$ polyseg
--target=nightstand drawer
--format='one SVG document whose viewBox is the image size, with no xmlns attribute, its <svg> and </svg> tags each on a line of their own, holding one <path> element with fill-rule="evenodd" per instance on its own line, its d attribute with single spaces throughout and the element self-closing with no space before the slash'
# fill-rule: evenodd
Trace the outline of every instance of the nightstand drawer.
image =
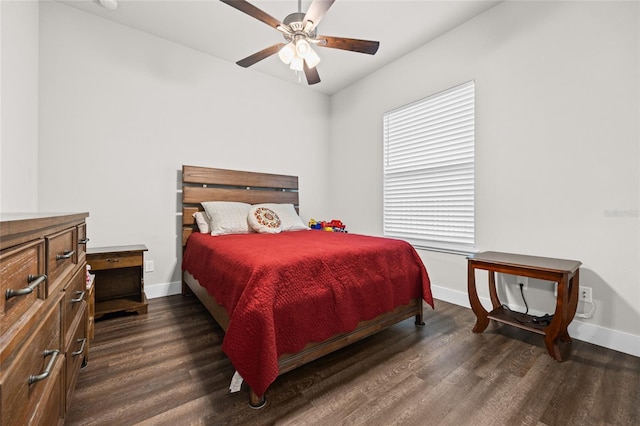
<svg viewBox="0 0 640 426">
<path fill-rule="evenodd" d="M 89 262 L 92 271 L 124 268 L 142 266 L 143 262 L 143 255 L 139 252 L 137 253 L 116 253 L 92 254 Z"/>
</svg>

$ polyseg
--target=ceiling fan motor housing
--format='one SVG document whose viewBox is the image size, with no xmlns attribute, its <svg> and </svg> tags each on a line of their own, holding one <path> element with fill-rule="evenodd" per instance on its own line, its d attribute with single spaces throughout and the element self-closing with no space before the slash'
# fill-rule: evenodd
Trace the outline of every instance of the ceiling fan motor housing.
<svg viewBox="0 0 640 426">
<path fill-rule="evenodd" d="M 305 38 L 309 38 L 314 39 L 317 33 L 316 28 L 308 32 L 305 32 L 305 27 L 304 23 L 305 13 L 297 12 L 290 14 L 283 19 L 283 24 L 289 27 L 293 35 L 292 37 L 285 33 L 285 38 L 289 41 L 295 38 L 295 36 L 304 36 Z"/>
</svg>

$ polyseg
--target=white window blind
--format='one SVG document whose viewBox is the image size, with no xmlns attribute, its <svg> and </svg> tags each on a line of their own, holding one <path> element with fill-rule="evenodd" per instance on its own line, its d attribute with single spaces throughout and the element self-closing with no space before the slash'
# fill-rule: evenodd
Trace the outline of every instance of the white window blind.
<svg viewBox="0 0 640 426">
<path fill-rule="evenodd" d="M 475 242 L 474 205 L 474 82 L 470 81 L 384 114 L 384 235 L 404 239 L 418 247 L 445 251 L 467 253 L 473 250 Z"/>
</svg>

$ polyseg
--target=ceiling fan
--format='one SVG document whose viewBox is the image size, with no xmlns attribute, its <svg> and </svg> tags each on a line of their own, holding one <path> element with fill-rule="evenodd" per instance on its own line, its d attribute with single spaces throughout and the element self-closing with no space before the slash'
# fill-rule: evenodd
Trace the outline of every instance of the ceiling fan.
<svg viewBox="0 0 640 426">
<path fill-rule="evenodd" d="M 301 0 L 298 0 L 298 11 L 287 15 L 282 22 L 263 11 L 245 0 L 221 0 L 221 1 L 250 16 L 263 22 L 281 32 L 286 42 L 272 45 L 237 62 L 241 66 L 246 68 L 276 53 L 284 63 L 290 65 L 290 68 L 297 72 L 304 71 L 309 86 L 321 82 L 316 66 L 321 60 L 311 45 L 357 52 L 373 55 L 378 51 L 379 41 L 372 41 L 331 36 L 317 35 L 317 26 L 335 0 L 313 0 L 306 14 L 301 12 Z"/>
</svg>

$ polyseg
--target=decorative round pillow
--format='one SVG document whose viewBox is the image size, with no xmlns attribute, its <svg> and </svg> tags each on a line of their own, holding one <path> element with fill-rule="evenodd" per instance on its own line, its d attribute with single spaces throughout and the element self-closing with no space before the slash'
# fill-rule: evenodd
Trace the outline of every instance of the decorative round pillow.
<svg viewBox="0 0 640 426">
<path fill-rule="evenodd" d="M 250 227 L 255 231 L 259 233 L 278 233 L 282 231 L 282 223 L 278 215 L 271 209 L 263 207 L 254 207 L 249 210 L 248 220 Z"/>
</svg>

